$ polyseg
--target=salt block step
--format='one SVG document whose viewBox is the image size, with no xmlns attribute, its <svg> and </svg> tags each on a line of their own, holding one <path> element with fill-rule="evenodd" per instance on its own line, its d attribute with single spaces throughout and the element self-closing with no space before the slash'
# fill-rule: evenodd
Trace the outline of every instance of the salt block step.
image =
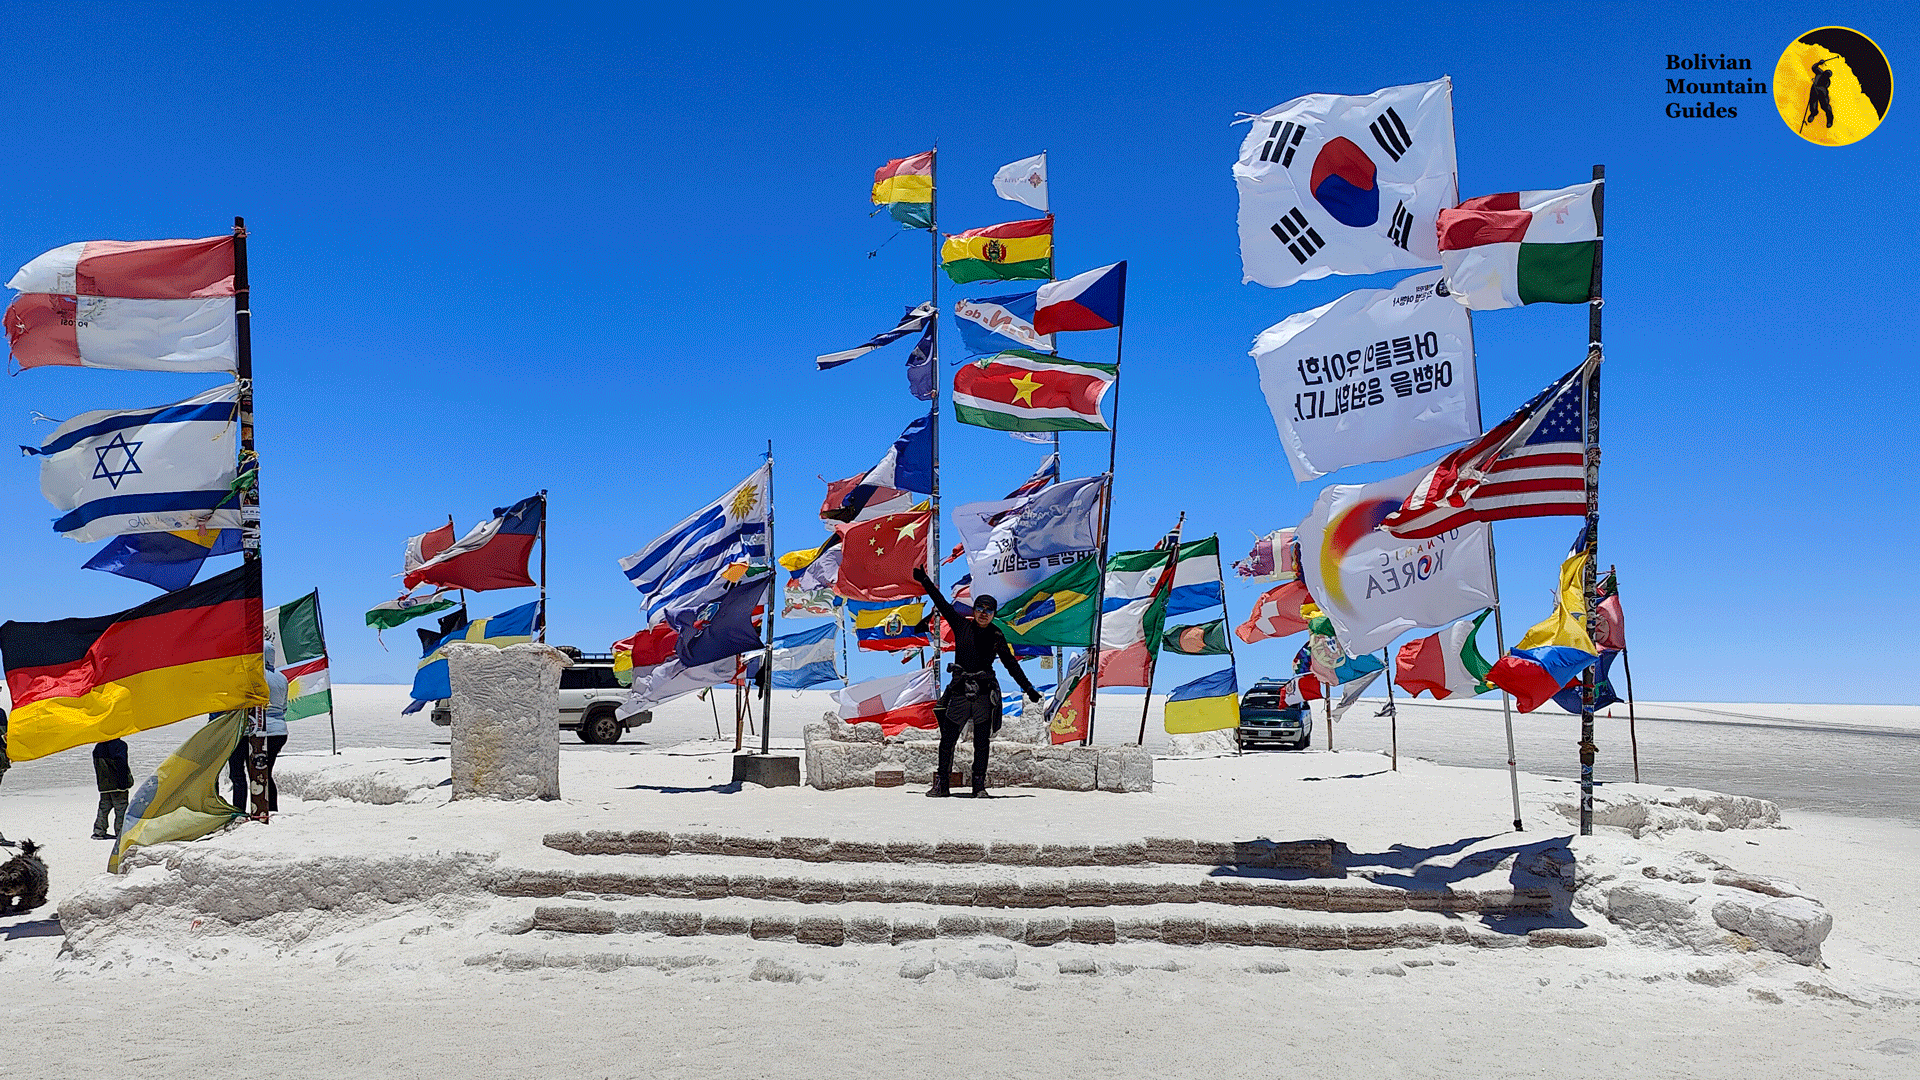
<svg viewBox="0 0 1920 1080">
<path fill-rule="evenodd" d="M 1553 945 L 1588 947 L 1607 943 L 1603 934 L 1562 927 L 1527 927 L 1519 921 L 1501 932 L 1431 913 L 1405 912 L 1355 916 L 1307 915 L 1273 912 L 1250 918 L 1244 910 L 1218 905 L 1151 905 L 1135 908 L 1047 909 L 1019 913 L 955 910 L 935 905 L 846 904 L 818 914 L 786 904 L 733 900 L 723 904 L 698 901 L 543 905 L 535 910 L 532 929 L 536 932 L 595 935 L 730 936 L 828 946 L 889 945 L 940 938 L 995 938 L 1039 947 L 1066 942 L 1093 944 L 1139 941 L 1188 946 L 1229 945 L 1322 950 L 1420 948 L 1446 944 L 1496 948 Z"/>
<path fill-rule="evenodd" d="M 1334 880 L 1197 873 L 1189 866 L 1098 867 L 1070 877 L 1044 867 L 1009 867 L 996 864 L 902 865 L 781 863 L 694 856 L 657 860 L 639 869 L 618 859 L 594 858 L 588 867 L 556 869 L 497 869 L 489 886 L 497 895 L 542 898 L 578 893 L 705 900 L 732 898 L 811 904 L 874 903 L 888 904 L 931 903 L 953 906 L 1015 909 L 1195 904 L 1334 912 L 1416 911 L 1541 916 L 1554 910 L 1554 894 L 1546 888 L 1504 886 L 1504 877 L 1488 877 L 1489 888 L 1411 888 L 1370 883 L 1364 879 Z"/>
<path fill-rule="evenodd" d="M 1334 873 L 1335 842 L 1329 839 L 1213 841 L 1151 837 L 1133 841 L 1097 844 L 1061 844 L 1003 841 L 949 840 L 928 841 L 835 839 L 823 837 L 755 836 L 688 832 L 595 830 L 554 832 L 542 838 L 546 847 L 581 855 L 612 854 L 660 855 L 677 854 L 711 854 L 745 858 L 790 859 L 813 862 L 904 863 L 985 863 L 1010 866 L 1114 866 L 1148 864 L 1230 865 L 1303 870 L 1329 876 Z"/>
</svg>

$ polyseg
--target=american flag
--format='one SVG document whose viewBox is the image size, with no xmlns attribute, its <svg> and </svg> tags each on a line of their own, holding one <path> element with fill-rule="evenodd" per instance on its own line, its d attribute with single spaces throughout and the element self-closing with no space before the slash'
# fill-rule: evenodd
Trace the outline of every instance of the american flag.
<svg viewBox="0 0 1920 1080">
<path fill-rule="evenodd" d="M 1598 362 L 1591 360 L 1565 375 L 1477 441 L 1444 457 L 1414 488 L 1399 510 L 1387 516 L 1382 525 L 1394 536 L 1406 539 L 1428 538 L 1473 522 L 1527 517 L 1585 515 L 1585 410 L 1589 379 Z"/>
</svg>

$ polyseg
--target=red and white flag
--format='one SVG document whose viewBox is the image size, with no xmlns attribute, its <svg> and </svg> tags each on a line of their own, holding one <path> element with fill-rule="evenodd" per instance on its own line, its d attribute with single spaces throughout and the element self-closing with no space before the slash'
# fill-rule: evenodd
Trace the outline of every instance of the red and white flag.
<svg viewBox="0 0 1920 1080">
<path fill-rule="evenodd" d="M 20 293 L 6 309 L 4 323 L 14 357 L 21 367 L 68 366 L 195 372 L 236 370 L 233 236 L 200 239 L 131 242 L 87 241 L 55 248 L 26 264 L 7 284 Z"/>
<path fill-rule="evenodd" d="M 1591 359 L 1562 377 L 1476 441 L 1446 456 L 1419 480 L 1398 510 L 1386 516 L 1382 526 L 1395 537 L 1414 539 L 1432 537 L 1472 522 L 1547 516 L 1580 516 L 1586 514 L 1585 461 L 1586 404 L 1590 377 L 1598 362 Z"/>
<path fill-rule="evenodd" d="M 1235 629 L 1235 634 L 1243 641 L 1250 644 L 1265 639 L 1287 636 L 1307 630 L 1307 623 L 1300 613 L 1302 605 L 1311 601 L 1311 597 L 1304 583 L 1295 579 L 1270 589 L 1257 600 L 1248 619 Z"/>
<path fill-rule="evenodd" d="M 934 708 L 936 697 L 934 668 L 929 666 L 904 675 L 865 681 L 836 692 L 839 716 L 844 723 L 878 722 L 885 736 L 897 735 L 905 727 L 932 728 L 936 726 Z"/>
</svg>

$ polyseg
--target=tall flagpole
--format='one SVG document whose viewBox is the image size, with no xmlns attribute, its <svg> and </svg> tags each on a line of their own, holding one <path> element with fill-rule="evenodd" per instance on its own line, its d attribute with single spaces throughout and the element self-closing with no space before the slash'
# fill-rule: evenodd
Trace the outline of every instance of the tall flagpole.
<svg viewBox="0 0 1920 1080">
<path fill-rule="evenodd" d="M 240 449 L 238 467 L 242 546 L 244 560 L 258 568 L 262 561 L 257 459 L 254 428 L 253 383 L 250 331 L 250 291 L 246 243 L 248 235 L 243 217 L 235 216 L 233 228 L 237 406 Z M 247 746 L 246 765 L 251 816 L 262 821 L 268 820 L 268 790 L 265 707 L 248 709 L 245 741 Z M 256 623 L 264 623 L 264 578 L 263 593 L 255 608 Z M 253 478 L 244 479 L 250 470 Z"/>
<path fill-rule="evenodd" d="M 542 643 L 546 642 L 546 631 L 548 620 L 547 595 L 547 535 L 549 508 L 546 488 L 540 490 L 542 518 L 539 531 L 540 555 L 539 571 L 540 603 L 536 640 Z"/>
<path fill-rule="evenodd" d="M 1621 647 L 1620 651 L 1624 668 L 1629 710 L 1629 731 L 1635 784 L 1641 782 L 1637 740 L 1637 726 L 1635 714 L 1634 696 L 1631 681 L 1630 658 L 1624 638 L 1624 629 L 1620 630 Z M 1618 595 L 1617 567 L 1610 566 L 1609 577 L 1613 579 L 1616 599 Z"/>
<path fill-rule="evenodd" d="M 1500 691 L 1508 756 L 1513 831 L 1524 831 L 1517 774 L 1517 752 L 1512 718 L 1511 697 L 1503 687 Z M 1493 593 L 1493 610 L 1496 627 L 1496 660 L 1506 655 L 1502 609 L 1497 572 L 1497 560 L 1494 536 L 1495 523 L 1487 520 L 1487 557 L 1490 582 Z M 1469 351 L 1477 358 L 1472 339 L 1472 311 L 1468 311 Z M 1482 412 L 1478 396 L 1478 380 L 1476 377 L 1476 412 Z"/>
<path fill-rule="evenodd" d="M 1094 634 L 1088 672 L 1090 686 L 1087 729 L 1083 745 L 1091 745 L 1094 721 L 1097 714 L 1097 698 L 1099 687 L 1099 666 L 1105 594 L 1105 581 L 1109 550 L 1109 536 L 1115 484 L 1115 464 L 1117 452 L 1117 431 L 1120 412 L 1120 393 L 1123 380 L 1120 370 L 1124 336 L 1124 318 L 1117 329 L 1115 363 L 1115 377 L 1113 387 L 1114 411 L 1110 432 L 1109 459 L 1103 501 L 1098 560 L 1099 585 L 1096 596 Z"/>
<path fill-rule="evenodd" d="M 769 581 L 765 610 L 765 628 L 766 640 L 760 674 L 762 679 L 762 713 L 760 726 L 761 742 L 760 755 L 770 754 L 771 713 L 775 616 L 779 587 L 775 554 L 777 548 L 774 537 L 775 515 L 773 501 L 774 460 L 771 442 L 769 438 L 766 453 L 768 474 L 767 497 L 767 551 Z"/>
<path fill-rule="evenodd" d="M 1232 644 L 1235 635 L 1231 626 L 1231 614 L 1226 601 L 1224 586 L 1224 570 L 1222 576 L 1222 604 L 1224 637 L 1228 648 L 1230 667 L 1234 668 L 1236 691 L 1238 687 L 1237 659 Z M 1236 754 L 1241 753 L 1238 724 L 1236 724 L 1235 734 Z M 1218 532 L 1212 535 L 1216 542 L 1216 560 L 1218 560 Z"/>
<path fill-rule="evenodd" d="M 1054 218 L 1051 195 L 1051 167 L 1048 149 L 1042 149 L 1042 169 L 1045 175 L 1047 208 L 1043 211 L 1050 219 Z M 1049 284 L 1057 280 L 1057 272 L 1059 264 L 1057 236 L 1057 219 L 1054 219 L 1054 230 L 1050 233 Z M 1056 482 L 1065 477 L 1061 453 L 1062 438 L 1059 429 L 1052 433 L 1052 449 L 1056 470 Z M 1054 671 L 1056 684 L 1064 682 L 1066 664 L 1065 649 L 1057 645 L 1053 650 Z M 1052 355 L 1058 356 L 1058 348 L 1050 350 Z"/>
<path fill-rule="evenodd" d="M 939 280 L 941 272 L 940 237 L 937 221 L 937 161 L 938 147 L 936 138 L 933 148 L 929 174 L 930 303 L 934 309 L 929 321 L 931 340 L 931 390 L 930 431 L 932 447 L 931 510 L 925 559 L 926 571 L 936 590 L 941 588 L 942 567 L 939 543 L 940 505 L 940 451 L 939 428 L 941 408 L 940 386 L 945 376 L 939 353 Z M 928 627 L 929 640 L 934 656 L 934 688 L 937 701 L 942 683 L 941 618 L 937 605 L 930 604 Z"/>
<path fill-rule="evenodd" d="M 1593 207 L 1596 225 L 1589 307 L 1589 334 L 1588 359 L 1592 369 L 1587 373 L 1585 450 L 1587 558 L 1583 569 L 1583 592 L 1586 609 L 1586 625 L 1591 633 L 1597 613 L 1596 589 L 1599 528 L 1600 412 L 1600 370 L 1603 362 L 1602 333 L 1603 290 L 1602 285 L 1602 248 L 1604 240 L 1604 165 L 1595 165 L 1591 174 L 1594 182 Z M 1581 740 L 1579 746 L 1581 769 L 1580 835 L 1592 834 L 1594 761 L 1598 752 L 1594 740 L 1595 665 L 1588 665 L 1581 678 Z"/>
<path fill-rule="evenodd" d="M 1158 643 L 1148 639 L 1146 643 L 1148 650 L 1148 683 L 1145 688 L 1139 731 L 1138 745 L 1144 745 L 1144 737 L 1150 706 L 1152 689 L 1157 671 Z M 1173 586 L 1172 580 L 1177 570 L 1185 513 L 1182 509 L 1173 534 L 1174 540 L 1168 565 L 1161 578 L 1170 591 Z"/>
</svg>

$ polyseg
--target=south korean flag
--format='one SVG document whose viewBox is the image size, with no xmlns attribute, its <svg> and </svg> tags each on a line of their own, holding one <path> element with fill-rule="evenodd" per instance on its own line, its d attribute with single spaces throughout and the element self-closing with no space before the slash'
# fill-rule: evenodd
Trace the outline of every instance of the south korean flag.
<svg viewBox="0 0 1920 1080">
<path fill-rule="evenodd" d="M 1450 78 L 1433 82 L 1388 88 L 1367 96 L 1308 95 L 1280 105 L 1253 119 L 1233 172 L 1240 195 L 1239 221 L 1244 281 L 1276 287 L 1333 274 L 1364 274 L 1439 265 L 1435 223 L 1438 212 L 1458 202 Z"/>
</svg>

